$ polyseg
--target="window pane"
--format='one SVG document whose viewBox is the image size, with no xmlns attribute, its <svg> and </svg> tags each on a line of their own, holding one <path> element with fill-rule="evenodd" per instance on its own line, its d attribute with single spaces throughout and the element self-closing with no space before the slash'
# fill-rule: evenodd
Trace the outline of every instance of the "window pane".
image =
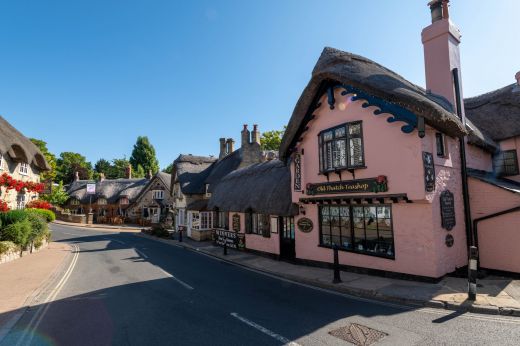
<svg viewBox="0 0 520 346">
<path fill-rule="evenodd" d="M 322 206 L 321 209 L 322 215 L 329 215 L 329 207 L 327 206 Z"/>
<path fill-rule="evenodd" d="M 326 159 L 325 166 L 326 164 L 326 169 L 332 169 L 333 167 L 333 160 L 332 162 L 333 153 L 332 142 L 327 142 L 326 145 L 326 156 L 325 154 Z"/>
<path fill-rule="evenodd" d="M 343 138 L 342 140 L 337 140 L 333 143 L 335 143 L 334 149 L 334 167 L 345 167 L 346 165 L 346 142 Z"/>
<path fill-rule="evenodd" d="M 350 124 L 349 127 L 349 134 L 350 136 L 355 135 L 360 135 L 361 133 L 361 123 L 356 123 L 358 124 Z"/>
<path fill-rule="evenodd" d="M 362 139 L 360 138 L 351 138 L 349 141 L 350 159 L 349 157 L 350 165 L 353 166 L 358 166 L 363 165 L 363 156 Z"/>
<path fill-rule="evenodd" d="M 343 137 L 346 135 L 346 131 L 345 127 L 341 127 L 335 130 L 335 136 L 336 138 Z"/>
<path fill-rule="evenodd" d="M 332 131 L 328 131 L 328 132 L 323 133 L 323 138 L 325 141 L 329 141 L 333 139 L 333 133 Z"/>
</svg>

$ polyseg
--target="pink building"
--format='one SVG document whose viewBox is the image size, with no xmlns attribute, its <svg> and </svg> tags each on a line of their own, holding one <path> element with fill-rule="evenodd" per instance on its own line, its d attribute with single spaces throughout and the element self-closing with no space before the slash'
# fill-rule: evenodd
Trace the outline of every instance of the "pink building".
<svg viewBox="0 0 520 346">
<path fill-rule="evenodd" d="M 333 259 L 333 247 L 338 247 L 340 264 L 347 268 L 389 275 L 402 275 L 424 279 L 437 279 L 468 265 L 468 246 L 479 244 L 481 268 L 520 273 L 520 256 L 515 248 L 520 242 L 520 178 L 518 167 L 520 136 L 520 82 L 491 93 L 463 101 L 459 55 L 460 32 L 449 18 L 447 1 L 431 1 L 432 23 L 422 31 L 426 71 L 426 89 L 417 86 L 390 70 L 366 58 L 331 48 L 324 49 L 288 123 L 280 150 L 280 159 L 290 171 L 290 181 L 259 179 L 246 190 L 230 195 L 227 189 L 217 187 L 212 199 L 220 210 L 236 212 L 237 228 L 230 231 L 245 232 L 245 248 L 316 265 L 329 265 Z M 270 175 L 269 169 L 250 167 L 248 171 L 239 170 L 223 179 L 229 187 L 237 185 L 246 177 Z M 262 182 L 279 191 L 290 191 L 290 201 L 254 191 L 263 191 Z M 247 231 L 261 224 L 261 235 Z M 280 206 L 270 211 L 266 207 L 270 203 Z M 256 211 L 253 204 L 263 207 Z"/>
</svg>

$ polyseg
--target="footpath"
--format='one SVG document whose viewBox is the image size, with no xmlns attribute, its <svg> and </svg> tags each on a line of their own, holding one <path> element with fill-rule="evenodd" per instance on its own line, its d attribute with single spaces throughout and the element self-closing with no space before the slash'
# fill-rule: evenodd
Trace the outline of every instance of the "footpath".
<svg viewBox="0 0 520 346">
<path fill-rule="evenodd" d="M 333 273 L 331 269 L 300 265 L 291 263 L 228 248 L 228 254 L 224 256 L 222 247 L 214 245 L 211 241 L 197 242 L 185 237 L 181 243 L 177 240 L 159 238 L 141 233 L 135 235 L 173 245 L 180 246 L 218 258 L 224 261 L 293 281 L 323 288 L 354 296 L 418 307 L 438 308 L 463 312 L 471 312 L 495 315 L 520 316 L 520 281 L 505 277 L 491 276 L 478 281 L 478 291 L 477 300 L 473 302 L 467 300 L 467 280 L 463 278 L 446 277 L 437 283 L 431 283 L 402 280 L 342 271 L 341 276 L 342 283 L 332 284 Z"/>
<path fill-rule="evenodd" d="M 37 296 L 47 285 L 53 281 L 67 262 L 65 260 L 71 253 L 71 249 L 68 244 L 51 242 L 47 247 L 37 252 L 9 262 L 0 265 L 0 338 L 1 341 L 7 332 L 29 306 L 31 306 Z"/>
</svg>

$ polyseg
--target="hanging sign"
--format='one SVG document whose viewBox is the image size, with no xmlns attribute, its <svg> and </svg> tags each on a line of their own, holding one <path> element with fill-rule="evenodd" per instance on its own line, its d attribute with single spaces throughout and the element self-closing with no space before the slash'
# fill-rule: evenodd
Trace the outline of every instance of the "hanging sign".
<svg viewBox="0 0 520 346">
<path fill-rule="evenodd" d="M 300 154 L 296 154 L 294 158 L 294 171 L 295 169 L 294 176 L 294 191 L 301 191 L 301 158 Z"/>
<path fill-rule="evenodd" d="M 298 229 L 302 232 L 307 233 L 311 232 L 313 229 L 313 223 L 311 219 L 304 217 L 305 218 L 300 218 L 297 222 Z"/>
<path fill-rule="evenodd" d="M 87 184 L 86 187 L 86 191 L 88 195 L 92 195 L 96 194 L 96 184 L 92 183 L 91 184 Z"/>
<path fill-rule="evenodd" d="M 435 190 L 435 170 L 434 165 L 433 156 L 431 153 L 427 152 L 423 152 L 423 159 L 424 173 L 425 189 L 427 192 L 431 192 Z"/>
<path fill-rule="evenodd" d="M 215 230 L 214 237 L 215 243 L 220 246 L 224 246 L 225 243 L 228 248 L 230 248 L 241 250 L 245 248 L 245 236 L 244 234 L 231 231 L 223 230 Z"/>
<path fill-rule="evenodd" d="M 234 214 L 232 217 L 232 230 L 236 232 L 239 232 L 240 230 L 240 215 L 238 214 Z"/>
<path fill-rule="evenodd" d="M 440 199 L 441 219 L 442 227 L 449 231 L 452 230 L 456 223 L 455 215 L 454 196 L 449 190 L 441 192 Z"/>
<path fill-rule="evenodd" d="M 388 187 L 387 176 L 381 175 L 376 178 L 361 179 L 355 180 L 324 183 L 311 184 L 307 184 L 306 189 L 306 193 L 309 195 L 328 194 L 345 193 L 375 192 L 375 193 L 388 191 Z"/>
</svg>

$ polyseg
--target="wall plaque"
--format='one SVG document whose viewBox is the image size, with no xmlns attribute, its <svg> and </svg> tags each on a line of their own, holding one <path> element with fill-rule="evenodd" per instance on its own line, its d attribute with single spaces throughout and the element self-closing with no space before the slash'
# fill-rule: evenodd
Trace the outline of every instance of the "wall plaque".
<svg viewBox="0 0 520 346">
<path fill-rule="evenodd" d="M 427 192 L 431 192 L 435 190 L 435 170 L 434 165 L 433 156 L 431 153 L 427 152 L 423 152 L 423 161 L 424 173 L 425 189 Z"/>
<path fill-rule="evenodd" d="M 295 154 L 294 161 L 294 191 L 301 191 L 302 187 L 301 186 L 301 158 L 300 154 Z"/>
<path fill-rule="evenodd" d="M 232 248 L 240 250 L 245 248 L 245 236 L 244 234 L 231 231 L 221 230 L 215 230 L 214 237 L 215 242 L 217 245 L 224 246 L 225 243 L 228 248 Z"/>
<path fill-rule="evenodd" d="M 447 247 L 452 247 L 454 243 L 454 238 L 451 234 L 447 234 L 445 239 L 445 243 Z"/>
<path fill-rule="evenodd" d="M 381 175 L 376 178 L 361 179 L 355 180 L 324 183 L 311 184 L 307 184 L 306 189 L 306 193 L 309 195 L 328 194 L 347 193 L 373 192 L 375 193 L 388 191 L 387 176 Z"/>
<path fill-rule="evenodd" d="M 240 215 L 238 214 L 233 214 L 232 219 L 232 230 L 236 232 L 240 232 Z"/>
<path fill-rule="evenodd" d="M 300 218 L 297 222 L 298 229 L 303 232 L 306 233 L 308 233 L 312 231 L 313 229 L 313 223 L 311 219 L 307 218 L 303 217 L 305 218 Z"/>
<path fill-rule="evenodd" d="M 452 230 L 456 223 L 455 215 L 454 196 L 449 190 L 441 192 L 440 198 L 440 202 L 441 218 L 442 227 L 448 230 L 448 231 Z"/>
</svg>

